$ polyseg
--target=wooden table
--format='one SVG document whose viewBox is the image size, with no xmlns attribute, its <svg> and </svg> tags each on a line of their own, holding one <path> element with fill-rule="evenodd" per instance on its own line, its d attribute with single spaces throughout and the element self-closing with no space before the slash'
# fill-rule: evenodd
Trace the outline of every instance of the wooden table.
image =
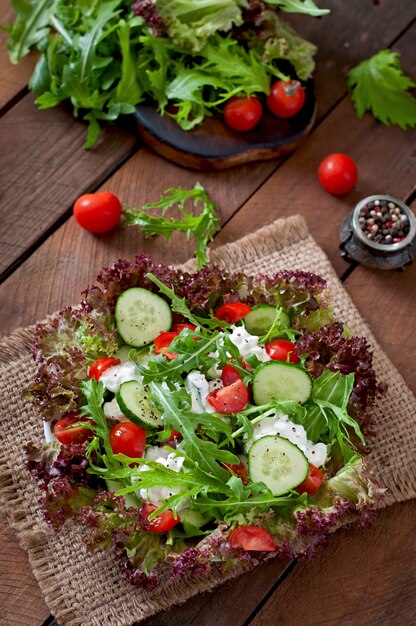
<svg viewBox="0 0 416 626">
<path fill-rule="evenodd" d="M 1 335 L 32 323 L 66 304 L 78 301 L 80 290 L 93 280 L 99 268 L 121 256 L 131 258 L 136 251 L 150 252 L 159 262 L 181 262 L 192 254 L 192 248 L 181 239 L 144 241 L 137 229 L 122 229 L 107 235 L 93 236 L 78 227 L 71 216 L 73 201 L 83 193 L 103 189 L 115 192 L 123 201 L 138 206 L 156 199 L 168 186 L 192 186 L 198 179 L 220 205 L 222 229 L 213 245 L 231 241 L 280 216 L 302 213 L 312 234 L 327 253 L 346 288 L 383 347 L 411 387 L 416 388 L 415 369 L 414 297 L 416 265 L 402 273 L 387 273 L 345 264 L 338 254 L 338 224 L 358 199 L 376 192 L 388 193 L 416 206 L 416 155 L 415 132 L 383 127 L 368 115 L 358 121 L 346 92 L 345 71 L 360 60 L 388 45 L 401 52 L 404 69 L 416 79 L 416 2 L 412 0 L 337 0 L 326 3 L 334 9 L 331 15 L 322 20 L 300 17 L 292 19 L 299 31 L 319 45 L 316 87 L 319 108 L 315 129 L 305 145 L 289 158 L 254 164 L 219 173 L 195 173 L 161 159 L 139 143 L 130 124 L 105 130 L 97 148 L 87 153 L 82 148 L 86 129 L 63 108 L 39 113 L 26 86 L 35 59 L 29 58 L 19 67 L 10 67 L 3 44 L 0 48 L 0 172 L 1 188 L 0 267 Z M 146 626 L 203 624 L 209 626 L 326 624 L 403 626 L 416 621 L 416 502 L 408 502 L 382 511 L 371 529 L 340 531 L 318 560 L 288 564 L 275 560 L 210 594 L 201 595 L 182 606 L 148 620 Z M 0 519 L 0 623 L 6 626 L 37 626 L 54 623 L 23 553 L 2 515 Z M 344 151 L 357 160 L 360 176 L 356 190 L 339 200 L 322 191 L 316 179 L 317 165 L 326 153 Z M 8 3 L 0 0 L 0 18 L 12 16 Z"/>
</svg>

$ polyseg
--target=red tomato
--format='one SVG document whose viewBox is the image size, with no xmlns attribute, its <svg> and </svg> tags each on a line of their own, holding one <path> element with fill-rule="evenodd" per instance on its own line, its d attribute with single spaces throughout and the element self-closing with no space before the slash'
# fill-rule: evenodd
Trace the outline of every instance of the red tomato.
<svg viewBox="0 0 416 626">
<path fill-rule="evenodd" d="M 226 104 L 224 110 L 224 119 L 228 126 L 237 131 L 248 131 L 255 127 L 258 123 L 262 115 L 262 106 L 258 98 L 254 97 L 236 97 L 230 99 Z"/>
<path fill-rule="evenodd" d="M 314 465 L 310 464 L 308 476 L 304 482 L 296 488 L 296 491 L 301 494 L 303 493 L 312 494 L 318 490 L 322 483 L 324 479 L 322 472 Z"/>
<path fill-rule="evenodd" d="M 110 432 L 110 444 L 114 454 L 118 454 L 121 453 L 132 458 L 141 458 L 144 452 L 146 445 L 146 431 L 135 424 L 131 422 L 121 422 L 113 427 Z"/>
<path fill-rule="evenodd" d="M 247 485 L 249 482 L 249 478 L 248 478 L 246 466 L 242 462 L 239 464 L 234 464 L 224 465 L 224 468 L 232 474 L 233 473 L 234 474 L 241 479 L 244 485 Z"/>
<path fill-rule="evenodd" d="M 183 329 L 187 328 L 193 331 L 197 328 L 193 325 L 186 323 L 177 323 L 173 325 L 171 330 L 175 332 L 180 333 Z"/>
<path fill-rule="evenodd" d="M 229 538 L 229 542 L 233 548 L 242 548 L 248 551 L 258 551 L 271 552 L 276 551 L 276 546 L 270 534 L 265 529 L 254 526 L 240 526 L 233 530 Z"/>
<path fill-rule="evenodd" d="M 306 98 L 304 89 L 299 82 L 295 80 L 291 80 L 287 82 L 279 80 L 273 85 L 266 101 L 269 109 L 275 116 L 282 118 L 289 118 L 295 115 L 303 108 Z"/>
<path fill-rule="evenodd" d="M 54 429 L 54 433 L 59 442 L 64 445 L 77 444 L 83 443 L 93 436 L 94 432 L 87 427 L 82 426 L 65 430 L 70 426 L 77 423 L 77 422 L 88 425 L 88 419 L 84 417 L 80 418 L 79 413 L 72 413 L 64 416 L 56 422 Z"/>
<path fill-rule="evenodd" d="M 120 360 L 113 357 L 104 357 L 97 360 L 90 366 L 88 374 L 88 378 L 93 378 L 98 382 L 104 371 L 111 367 L 121 364 Z"/>
<path fill-rule="evenodd" d="M 247 390 L 241 380 L 237 380 L 237 381 L 227 386 L 214 391 L 207 395 L 207 400 L 214 408 L 217 411 L 224 414 L 228 414 L 237 413 L 244 409 L 249 399 L 249 395 Z"/>
<path fill-rule="evenodd" d="M 220 320 L 230 323 L 235 323 L 240 320 L 251 311 L 251 307 L 245 303 L 237 302 L 229 302 L 218 308 L 215 313 L 215 317 Z"/>
<path fill-rule="evenodd" d="M 355 162 L 348 155 L 340 153 L 334 153 L 323 159 L 318 168 L 318 178 L 323 188 L 330 193 L 337 196 L 347 194 L 355 187 L 358 177 L 358 171 Z"/>
<path fill-rule="evenodd" d="M 242 380 L 242 378 L 239 372 L 232 366 L 227 364 L 222 371 L 221 376 L 222 381 L 224 385 L 224 386 L 228 386 L 237 381 L 238 380 Z"/>
<path fill-rule="evenodd" d="M 178 336 L 179 332 L 174 332 L 171 331 L 167 332 L 162 332 L 154 341 L 155 346 L 154 351 L 157 354 L 162 354 L 169 360 L 173 360 L 178 356 L 177 353 L 169 352 L 168 349 L 170 345 L 174 338 Z"/>
<path fill-rule="evenodd" d="M 150 521 L 148 521 L 148 517 L 159 507 L 149 502 L 143 502 L 140 514 L 145 521 L 145 529 L 150 532 L 159 533 L 163 533 L 168 531 L 178 524 L 180 520 L 179 517 L 175 518 L 171 510 L 167 510 L 158 515 Z"/>
<path fill-rule="evenodd" d="M 295 351 L 295 347 L 293 343 L 287 340 L 283 339 L 275 339 L 265 345 L 265 350 L 272 360 L 287 361 L 291 363 L 297 364 L 300 360 L 297 356 Z"/>
<path fill-rule="evenodd" d="M 102 233 L 112 230 L 118 223 L 121 217 L 122 207 L 121 203 L 117 196 L 110 192 L 99 192 L 91 194 L 86 194 L 79 197 L 75 202 L 73 211 L 76 221 L 85 229 L 93 233 Z"/>
</svg>

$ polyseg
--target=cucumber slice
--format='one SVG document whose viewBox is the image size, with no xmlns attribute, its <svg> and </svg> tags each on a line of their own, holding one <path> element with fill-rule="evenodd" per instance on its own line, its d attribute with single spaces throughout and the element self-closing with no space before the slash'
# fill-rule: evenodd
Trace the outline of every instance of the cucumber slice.
<svg viewBox="0 0 416 626">
<path fill-rule="evenodd" d="M 199 528 L 205 525 L 209 521 L 198 511 L 194 510 L 187 508 L 189 509 L 183 509 L 179 512 L 179 516 L 182 523 L 187 523 L 191 525 L 196 528 Z"/>
<path fill-rule="evenodd" d="M 267 334 L 274 322 L 276 317 L 276 308 L 268 305 L 260 305 L 253 308 L 243 319 L 247 332 L 256 336 L 261 336 Z M 279 316 L 279 325 L 281 329 L 288 328 L 291 326 L 290 316 L 285 311 L 281 310 Z"/>
<path fill-rule="evenodd" d="M 294 364 L 282 361 L 268 361 L 258 366 L 253 373 L 252 386 L 254 404 L 259 405 L 266 404 L 274 398 L 278 400 L 290 400 L 303 403 L 310 397 L 312 389 L 312 382 L 310 377 L 307 372 L 300 367 Z"/>
<path fill-rule="evenodd" d="M 256 482 L 263 482 L 268 488 L 274 496 L 282 495 L 295 488 L 305 481 L 308 475 L 309 469 L 309 463 L 303 452 L 295 445 L 286 439 L 276 435 L 270 435 L 261 438 L 254 442 L 250 448 L 248 456 L 249 470 L 250 479 Z"/>
<path fill-rule="evenodd" d="M 150 343 L 162 332 L 167 331 L 171 328 L 172 320 L 171 310 L 167 302 L 159 296 L 148 290 L 143 288 L 130 288 L 122 293 L 118 298 L 115 309 L 115 319 L 118 332 L 125 343 L 131 346 L 140 347 Z"/>
<path fill-rule="evenodd" d="M 162 427 L 163 423 L 160 412 L 152 406 L 145 391 L 143 386 L 138 382 L 133 380 L 122 383 L 116 395 L 116 398 L 122 412 L 128 419 L 142 428 L 150 430 Z"/>
<path fill-rule="evenodd" d="M 129 507 L 139 508 L 140 504 L 138 499 L 133 492 L 124 495 L 123 497 L 125 500 L 126 506 Z M 116 492 L 124 488 L 125 486 L 124 484 L 116 480 L 112 479 L 105 479 L 106 484 L 109 491 Z"/>
</svg>

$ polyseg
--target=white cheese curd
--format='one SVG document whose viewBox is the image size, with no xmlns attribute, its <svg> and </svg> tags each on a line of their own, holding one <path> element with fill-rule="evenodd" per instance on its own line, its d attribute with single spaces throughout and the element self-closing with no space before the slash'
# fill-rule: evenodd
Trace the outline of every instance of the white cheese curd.
<svg viewBox="0 0 416 626">
<path fill-rule="evenodd" d="M 269 435 L 278 435 L 288 440 L 299 448 L 305 455 L 309 462 L 318 467 L 322 466 L 325 463 L 327 455 L 327 446 L 323 443 L 319 443 L 315 444 L 308 439 L 304 427 L 291 421 L 288 416 L 278 412 L 275 416 L 267 417 L 253 426 L 254 432 L 253 437 L 246 441 L 245 445 L 247 452 L 253 443 L 262 437 Z"/>
<path fill-rule="evenodd" d="M 253 354 L 262 362 L 271 360 L 264 347 L 258 345 L 259 337 L 252 335 L 242 326 L 232 326 L 232 332 L 229 337 L 233 344 L 238 348 L 240 353 L 243 357 L 249 354 Z"/>
<path fill-rule="evenodd" d="M 191 408 L 192 412 L 197 414 L 216 411 L 206 400 L 207 395 L 210 393 L 210 382 L 206 378 L 199 370 L 192 370 L 188 375 L 185 382 L 185 386 L 191 398 L 192 403 Z"/>
<path fill-rule="evenodd" d="M 52 430 L 50 422 L 44 421 L 43 420 L 44 435 L 46 443 L 50 443 L 54 441 L 58 441 Z"/>
<path fill-rule="evenodd" d="M 109 402 L 105 402 L 103 405 L 103 409 L 105 417 L 111 419 L 117 419 L 124 418 L 122 411 L 115 397 Z"/>
<path fill-rule="evenodd" d="M 105 388 L 114 393 L 117 393 L 122 383 L 134 380 L 140 382 L 142 381 L 142 377 L 135 372 L 135 365 L 130 361 L 128 362 L 113 366 L 105 370 L 98 380 L 103 384 Z"/>
<path fill-rule="evenodd" d="M 143 457 L 153 461 L 154 461 L 176 472 L 181 471 L 184 461 L 184 457 L 171 453 L 166 449 L 155 446 L 147 449 Z M 162 504 L 164 500 L 175 494 L 181 492 L 180 488 L 163 486 L 157 486 L 147 489 L 138 489 L 138 495 L 144 500 L 150 502 L 156 505 Z M 150 469 L 148 465 L 144 465 L 139 469 L 142 471 L 147 471 Z M 189 504 L 184 502 L 184 506 L 179 508 L 185 508 Z"/>
</svg>

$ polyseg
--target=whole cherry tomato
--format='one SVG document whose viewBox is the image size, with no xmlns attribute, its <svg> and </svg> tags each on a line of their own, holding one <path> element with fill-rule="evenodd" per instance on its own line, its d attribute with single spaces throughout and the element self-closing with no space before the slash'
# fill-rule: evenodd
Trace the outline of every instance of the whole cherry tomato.
<svg viewBox="0 0 416 626">
<path fill-rule="evenodd" d="M 178 516 L 175 518 L 173 513 L 171 510 L 167 510 L 158 515 L 153 519 L 149 521 L 148 518 L 158 507 L 152 503 L 148 502 L 143 502 L 140 513 L 145 522 L 145 531 L 157 533 L 163 533 L 168 531 L 178 524 L 180 520 Z"/>
<path fill-rule="evenodd" d="M 295 351 L 295 347 L 293 343 L 287 340 L 283 339 L 275 339 L 265 345 L 265 349 L 271 360 L 287 361 L 291 363 L 297 364 L 300 360 L 297 356 Z"/>
<path fill-rule="evenodd" d="M 303 108 L 306 98 L 304 89 L 298 81 L 294 80 L 290 80 L 287 82 L 280 80 L 273 85 L 266 101 L 269 109 L 275 116 L 282 118 L 289 118 L 295 115 Z"/>
<path fill-rule="evenodd" d="M 248 391 L 241 380 L 237 380 L 232 384 L 209 393 L 206 398 L 209 403 L 218 413 L 229 414 L 237 413 L 243 410 L 247 403 L 249 398 Z"/>
<path fill-rule="evenodd" d="M 251 311 L 251 307 L 245 303 L 237 302 L 228 302 L 217 309 L 215 313 L 215 317 L 222 321 L 225 321 L 229 323 L 235 323 L 240 320 Z"/>
<path fill-rule="evenodd" d="M 296 488 L 296 491 L 301 494 L 303 493 L 312 494 L 318 490 L 322 483 L 324 479 L 322 472 L 317 467 L 310 463 L 308 476 L 304 482 Z"/>
<path fill-rule="evenodd" d="M 115 194 L 108 192 L 98 192 L 91 194 L 86 194 L 79 197 L 75 202 L 73 212 L 76 220 L 80 226 L 92 233 L 103 233 L 112 230 L 118 223 L 120 219 L 122 210 L 122 206 L 120 201 Z"/>
<path fill-rule="evenodd" d="M 113 366 L 120 365 L 121 361 L 113 357 L 104 357 L 97 360 L 90 366 L 88 374 L 88 378 L 93 378 L 98 382 L 104 371 L 108 369 Z"/>
<path fill-rule="evenodd" d="M 271 552 L 276 551 L 276 546 L 270 534 L 265 529 L 254 526 L 240 526 L 233 530 L 229 538 L 229 542 L 233 548 L 241 548 L 248 551 L 258 551 Z"/>
<path fill-rule="evenodd" d="M 56 422 L 54 428 L 54 434 L 60 443 L 64 445 L 77 444 L 83 443 L 93 436 L 93 431 L 88 428 L 88 420 L 84 417 L 80 417 L 79 413 L 73 413 L 65 415 Z M 79 427 L 73 428 L 68 428 L 78 423 L 80 423 Z M 86 424 L 83 427 L 81 424 Z"/>
<path fill-rule="evenodd" d="M 262 115 L 262 106 L 258 98 L 254 97 L 236 97 L 230 99 L 226 104 L 224 110 L 224 118 L 226 123 L 234 130 L 242 132 L 250 130 L 257 125 Z"/>
<path fill-rule="evenodd" d="M 113 427 L 110 432 L 110 444 L 114 454 L 123 454 L 128 457 L 135 458 L 141 458 L 144 452 L 146 445 L 146 431 L 135 424 L 131 422 L 121 422 Z"/>
<path fill-rule="evenodd" d="M 348 155 L 341 153 L 334 153 L 323 159 L 318 168 L 318 178 L 323 188 L 330 193 L 337 196 L 347 194 L 355 187 L 358 177 L 358 171 L 355 162 Z"/>
</svg>

